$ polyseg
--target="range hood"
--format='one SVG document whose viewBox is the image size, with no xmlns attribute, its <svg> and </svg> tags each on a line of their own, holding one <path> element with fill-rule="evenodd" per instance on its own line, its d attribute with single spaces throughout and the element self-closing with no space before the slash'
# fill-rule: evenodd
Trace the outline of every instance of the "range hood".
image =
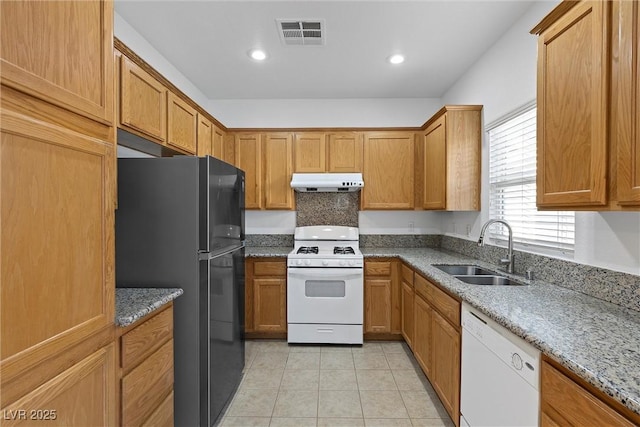
<svg viewBox="0 0 640 427">
<path fill-rule="evenodd" d="M 291 186 L 295 191 L 304 192 L 352 192 L 359 191 L 364 185 L 363 179 L 361 173 L 294 173 L 292 177 Z"/>
</svg>

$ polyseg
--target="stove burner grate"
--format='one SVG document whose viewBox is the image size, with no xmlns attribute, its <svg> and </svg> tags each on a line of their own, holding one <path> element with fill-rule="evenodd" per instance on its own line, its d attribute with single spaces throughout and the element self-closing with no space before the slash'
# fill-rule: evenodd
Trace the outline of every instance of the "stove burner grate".
<svg viewBox="0 0 640 427">
<path fill-rule="evenodd" d="M 296 253 L 299 254 L 318 254 L 319 250 L 320 249 L 316 246 L 310 247 L 302 246 L 304 247 L 300 247 Z"/>
<path fill-rule="evenodd" d="M 340 255 L 347 255 L 349 254 L 354 255 L 355 253 L 354 249 L 351 247 L 334 247 L 333 254 Z"/>
</svg>

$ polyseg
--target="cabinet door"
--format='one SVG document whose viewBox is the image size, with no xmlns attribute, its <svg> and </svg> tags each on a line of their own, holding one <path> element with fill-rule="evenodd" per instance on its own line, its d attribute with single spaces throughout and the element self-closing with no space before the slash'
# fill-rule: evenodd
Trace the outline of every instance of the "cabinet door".
<svg viewBox="0 0 640 427">
<path fill-rule="evenodd" d="M 213 128 L 212 152 L 211 154 L 212 156 L 225 161 L 225 134 L 223 130 L 214 125 Z"/>
<path fill-rule="evenodd" d="M 2 205 L 0 212 L 1 245 L 0 330 L 3 381 L 24 372 L 67 346 L 80 342 L 114 322 L 114 173 L 114 149 L 113 144 L 3 110 L 0 146 L 0 198 Z"/>
<path fill-rule="evenodd" d="M 614 63 L 614 76 L 612 86 L 613 98 L 613 129 L 612 136 L 617 147 L 617 201 L 624 206 L 640 206 L 640 6 L 637 1 L 618 1 L 613 3 L 614 10 L 613 17 L 615 29 L 619 26 L 620 30 L 614 33 L 613 46 L 613 57 L 618 59 Z"/>
<path fill-rule="evenodd" d="M 419 295 L 415 293 L 414 300 L 414 336 L 412 349 L 417 360 L 425 374 L 431 379 L 432 375 L 432 325 L 433 311 L 430 305 Z"/>
<path fill-rule="evenodd" d="M 3 426 L 7 427 L 11 426 L 48 425 L 73 426 L 81 427 L 88 426 L 110 426 L 117 425 L 116 418 L 116 393 L 115 388 L 116 382 L 115 349 L 114 344 L 110 344 L 83 359 L 12 404 L 2 409 L 3 417 Z"/>
<path fill-rule="evenodd" d="M 254 290 L 254 331 L 285 332 L 287 328 L 286 317 L 286 279 L 276 278 L 256 278 L 253 280 Z"/>
<path fill-rule="evenodd" d="M 167 128 L 166 124 L 167 112 L 167 88 L 145 71 L 125 56 L 121 56 L 120 63 L 120 122 L 120 126 L 162 143 L 166 142 L 166 136 Z"/>
<path fill-rule="evenodd" d="M 245 172 L 245 208 L 250 209 L 259 209 L 263 207 L 262 194 L 262 183 L 263 179 L 262 172 L 262 146 L 259 134 L 237 134 L 235 137 L 234 152 L 235 150 L 235 166 L 241 169 Z"/>
<path fill-rule="evenodd" d="M 446 410 L 454 421 L 459 419 L 460 381 L 460 333 L 437 312 L 433 311 L 433 317 L 432 328 L 433 338 L 432 383 L 442 402 Z"/>
<path fill-rule="evenodd" d="M 183 150 L 191 154 L 196 154 L 197 136 L 197 111 L 183 100 L 174 94 L 169 92 L 168 117 L 168 128 L 167 143 L 175 147 Z"/>
<path fill-rule="evenodd" d="M 113 70 L 113 5 L 111 1 L 93 1 L 89 2 L 63 1 L 1 1 L 0 6 L 0 33 L 1 79 L 3 84 L 102 123 L 109 124 L 113 122 L 114 77 Z"/>
<path fill-rule="evenodd" d="M 392 281 L 389 279 L 365 279 L 364 286 L 365 311 L 364 314 L 364 332 L 391 332 L 391 303 Z"/>
<path fill-rule="evenodd" d="M 548 425 L 553 425 L 553 421 L 561 425 L 584 426 L 588 425 L 599 426 L 625 426 L 630 427 L 635 425 L 598 398 L 590 393 L 554 367 L 543 361 L 541 365 L 541 409 L 551 421 Z"/>
<path fill-rule="evenodd" d="M 305 173 L 322 173 L 326 171 L 326 139 L 324 133 L 296 133 L 294 139 L 294 172 Z"/>
<path fill-rule="evenodd" d="M 446 209 L 446 203 L 446 115 L 443 116 L 426 129 L 423 142 L 424 164 L 423 199 L 423 209 Z"/>
<path fill-rule="evenodd" d="M 265 209 L 293 209 L 294 203 L 294 198 L 293 191 L 290 184 L 292 176 L 292 135 L 287 133 L 279 134 L 266 134 L 264 143 L 265 163 Z"/>
<path fill-rule="evenodd" d="M 405 210 L 414 208 L 414 133 L 400 133 L 374 132 L 365 135 L 364 146 L 364 171 L 363 175 L 365 186 L 362 192 L 362 203 L 363 209 L 396 209 Z"/>
<path fill-rule="evenodd" d="M 608 51 L 610 2 L 584 1 L 574 7 L 540 36 L 538 43 L 538 116 L 537 137 L 538 145 L 537 204 L 541 207 L 597 206 L 607 204 L 608 125 L 607 121 L 609 76 Z"/>
<path fill-rule="evenodd" d="M 414 332 L 414 291 L 413 286 L 405 281 L 402 281 L 402 334 L 409 347 L 412 349 Z"/>
<path fill-rule="evenodd" d="M 211 122 L 205 117 L 198 113 L 197 146 L 197 152 L 198 156 L 202 156 L 213 155 L 213 126 Z"/>
<path fill-rule="evenodd" d="M 353 173 L 362 172 L 363 150 L 363 135 L 360 133 L 337 133 L 328 135 L 327 152 L 327 172 Z"/>
</svg>

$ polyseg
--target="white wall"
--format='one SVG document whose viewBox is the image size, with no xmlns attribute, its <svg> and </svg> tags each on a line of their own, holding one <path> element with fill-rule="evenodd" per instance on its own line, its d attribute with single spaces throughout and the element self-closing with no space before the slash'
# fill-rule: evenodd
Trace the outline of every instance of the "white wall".
<svg viewBox="0 0 640 427">
<path fill-rule="evenodd" d="M 114 35 L 144 60 L 194 101 L 205 109 L 209 99 L 187 78 L 172 64 L 163 56 L 126 21 L 121 17 L 118 13 L 114 12 Z"/>
<path fill-rule="evenodd" d="M 420 126 L 443 106 L 439 98 L 406 98 L 404 99 L 257 99 L 235 100 L 210 100 L 207 110 L 228 128 L 300 128 L 323 127 L 413 127 Z"/>
<path fill-rule="evenodd" d="M 537 38 L 528 33 L 558 2 L 538 2 L 485 54 L 443 95 L 442 102 L 448 104 L 484 104 L 484 124 L 493 121 L 536 98 L 536 74 Z M 640 275 L 640 213 L 618 213 L 576 212 L 576 245 L 573 260 L 577 262 Z M 488 219 L 488 148 L 483 140 L 483 162 L 482 203 L 483 209 L 481 213 L 450 213 L 442 220 L 443 232 L 467 239 L 466 226 L 471 225 L 473 240 L 478 236 L 482 223 Z"/>
</svg>

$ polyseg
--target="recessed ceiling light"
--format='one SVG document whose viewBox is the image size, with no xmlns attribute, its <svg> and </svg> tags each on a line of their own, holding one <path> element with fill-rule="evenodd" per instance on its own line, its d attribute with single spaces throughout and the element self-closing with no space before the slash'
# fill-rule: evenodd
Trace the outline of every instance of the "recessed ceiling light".
<svg viewBox="0 0 640 427">
<path fill-rule="evenodd" d="M 388 58 L 389 63 L 396 65 L 404 62 L 405 58 L 403 55 L 399 54 L 394 54 Z"/>
<path fill-rule="evenodd" d="M 248 52 L 248 53 L 251 58 L 257 61 L 262 61 L 266 59 L 267 55 L 265 51 L 258 49 L 253 49 Z"/>
</svg>

